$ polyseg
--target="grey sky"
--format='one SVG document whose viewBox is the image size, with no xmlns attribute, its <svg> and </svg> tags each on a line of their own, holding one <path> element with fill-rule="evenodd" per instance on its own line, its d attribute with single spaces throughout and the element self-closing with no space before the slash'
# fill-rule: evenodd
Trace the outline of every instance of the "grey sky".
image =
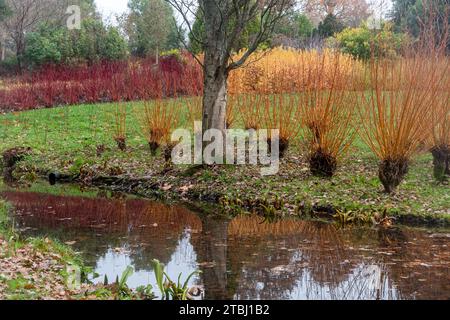
<svg viewBox="0 0 450 320">
<path fill-rule="evenodd" d="M 115 15 L 116 14 L 120 14 L 127 11 L 127 6 L 128 0 L 95 0 L 95 1 L 100 12 L 103 14 L 104 18 L 107 18 Z M 374 4 L 374 9 L 379 12 L 381 7 L 385 14 L 387 8 L 390 8 L 391 4 L 391 0 L 368 0 L 368 2 Z"/>
<path fill-rule="evenodd" d="M 127 6 L 128 0 L 95 0 L 98 10 L 102 13 L 105 18 L 116 14 L 120 14 L 126 11 L 127 11 Z"/>
</svg>

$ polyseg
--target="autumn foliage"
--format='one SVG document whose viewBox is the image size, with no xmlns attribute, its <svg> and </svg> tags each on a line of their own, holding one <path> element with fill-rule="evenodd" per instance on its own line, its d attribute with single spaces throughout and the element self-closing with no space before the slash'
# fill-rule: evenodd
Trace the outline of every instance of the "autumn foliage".
<svg viewBox="0 0 450 320">
<path fill-rule="evenodd" d="M 243 93 L 274 94 L 301 92 L 308 88 L 309 82 L 308 75 L 317 67 L 310 62 L 320 62 L 323 73 L 323 80 L 321 81 L 322 89 L 330 88 L 334 84 L 333 75 L 333 71 L 335 67 L 336 53 L 339 57 L 339 65 L 342 78 L 348 79 L 351 83 L 363 83 L 353 81 L 352 77 L 362 77 L 364 74 L 364 68 L 363 64 L 355 60 L 349 55 L 338 53 L 332 50 L 327 49 L 322 52 L 315 50 L 302 50 L 279 48 L 275 48 L 267 52 L 259 52 L 254 55 L 244 68 L 235 70 L 231 73 L 228 86 L 231 94 Z M 320 55 L 321 61 L 316 60 Z M 238 59 L 239 55 L 233 59 Z M 355 68 L 359 71 L 355 73 Z"/>
<path fill-rule="evenodd" d="M 44 107 L 52 107 L 65 105 L 90 104 L 105 102 L 130 101 L 150 99 L 157 97 L 161 91 L 161 81 L 164 96 L 171 97 L 178 95 L 197 95 L 201 92 L 203 83 L 201 69 L 191 56 L 182 53 L 181 57 L 170 56 L 162 58 L 157 66 L 153 58 L 124 61 L 105 61 L 92 65 L 64 66 L 46 66 L 40 70 L 12 79 L 6 80 L 0 88 L 0 111 L 20 111 Z"/>
</svg>

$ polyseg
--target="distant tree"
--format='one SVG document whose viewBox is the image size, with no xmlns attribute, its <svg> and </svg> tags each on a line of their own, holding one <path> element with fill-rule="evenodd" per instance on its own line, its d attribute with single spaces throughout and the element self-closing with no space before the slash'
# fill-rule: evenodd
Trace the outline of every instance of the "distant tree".
<svg viewBox="0 0 450 320">
<path fill-rule="evenodd" d="M 306 15 L 298 12 L 293 12 L 282 19 L 274 31 L 275 34 L 279 34 L 284 35 L 288 37 L 295 38 L 303 38 L 311 36 L 314 29 L 314 25 Z"/>
<path fill-rule="evenodd" d="M 123 28 L 129 39 L 130 48 L 132 53 L 139 56 L 145 56 L 152 53 L 158 57 L 160 51 L 174 49 L 179 47 L 178 30 L 174 19 L 172 7 L 163 0 L 129 0 L 128 5 L 130 11 L 123 20 Z"/>
<path fill-rule="evenodd" d="M 328 14 L 324 20 L 320 23 L 316 31 L 319 36 L 325 38 L 331 37 L 337 33 L 341 32 L 344 28 L 344 26 L 336 16 L 332 14 Z"/>
<path fill-rule="evenodd" d="M 73 41 L 74 51 L 77 57 L 89 62 L 93 62 L 106 59 L 116 60 L 125 58 L 128 52 L 127 48 L 127 44 L 124 38 L 120 34 L 117 28 L 111 26 L 106 28 L 102 20 L 89 18 L 83 20 L 81 31 L 73 30 Z"/>
<path fill-rule="evenodd" d="M 27 44 L 24 56 L 26 61 L 31 67 L 43 65 L 49 63 L 53 63 L 57 64 L 62 63 L 66 64 L 81 61 L 93 62 L 101 60 L 118 60 L 126 58 L 128 53 L 128 47 L 126 41 L 115 27 L 105 27 L 102 21 L 90 18 L 83 19 L 81 30 L 68 30 L 67 28 L 57 25 L 42 24 L 37 31 L 28 34 L 26 40 Z"/>
<path fill-rule="evenodd" d="M 78 3 L 81 9 L 82 16 L 83 20 L 85 18 L 100 18 L 100 16 L 98 12 L 97 13 L 97 8 L 95 2 L 95 0 L 80 0 L 76 1 L 70 0 L 71 4 Z"/>
<path fill-rule="evenodd" d="M 405 32 L 417 38 L 426 24 L 431 20 L 435 30 L 442 33 L 448 32 L 448 27 L 450 23 L 450 0 L 393 0 L 393 6 L 390 16 L 395 26 L 395 32 Z"/>
<path fill-rule="evenodd" d="M 10 10 L 10 15 L 2 23 L 3 28 L 8 37 L 10 37 L 14 43 L 17 58 L 20 70 L 22 67 L 23 56 L 26 48 L 26 42 L 25 42 L 27 34 L 36 30 L 40 24 L 56 20 L 62 21 L 65 18 L 66 2 L 55 0 L 6 0 L 6 4 Z"/>
<path fill-rule="evenodd" d="M 427 11 L 433 10 L 441 14 L 437 15 L 443 17 L 450 8 L 450 0 L 393 0 L 392 10 L 390 15 L 398 31 L 408 32 L 417 36 L 420 32 L 421 26 L 427 17 Z M 435 21 L 438 23 L 442 23 L 442 21 Z"/>
<path fill-rule="evenodd" d="M 2 21 L 5 20 L 10 13 L 10 9 L 9 8 L 6 4 L 5 0 L 0 0 L 0 61 L 4 61 L 5 57 L 6 47 L 5 41 L 6 43 L 6 36 L 1 24 Z"/>
<path fill-rule="evenodd" d="M 10 9 L 9 8 L 6 4 L 5 0 L 0 0 L 0 22 L 4 20 L 8 15 L 10 13 Z"/>
<path fill-rule="evenodd" d="M 391 15 L 393 21 L 395 25 L 397 31 L 407 31 L 413 35 L 417 36 L 420 31 L 419 21 L 419 17 L 422 13 L 422 2 L 415 0 L 393 0 L 393 5 Z"/>
<path fill-rule="evenodd" d="M 204 37 L 205 39 L 204 19 L 201 11 L 197 10 L 195 17 L 195 20 L 192 26 L 192 30 L 188 33 L 189 41 L 189 48 L 192 53 L 197 54 L 201 53 L 204 49 L 203 47 Z"/>
</svg>

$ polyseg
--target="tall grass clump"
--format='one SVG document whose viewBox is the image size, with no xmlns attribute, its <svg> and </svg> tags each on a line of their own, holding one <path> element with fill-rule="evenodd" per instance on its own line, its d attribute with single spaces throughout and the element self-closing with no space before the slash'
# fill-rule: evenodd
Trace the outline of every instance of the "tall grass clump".
<svg viewBox="0 0 450 320">
<path fill-rule="evenodd" d="M 237 97 L 237 108 L 240 115 L 242 119 L 244 126 L 246 130 L 252 129 L 256 130 L 260 129 L 261 123 L 262 114 L 261 109 L 263 99 L 263 95 L 252 93 L 242 94 Z"/>
<path fill-rule="evenodd" d="M 302 77 L 306 80 L 305 89 L 299 94 L 300 116 L 303 127 L 303 139 L 306 145 L 310 170 L 314 176 L 332 177 L 337 169 L 338 161 L 348 150 L 355 136 L 355 131 L 353 127 L 356 101 L 356 95 L 353 89 L 350 75 L 351 71 L 348 61 L 343 61 L 341 56 L 337 52 L 334 56 L 319 54 L 307 56 L 300 64 Z"/>
<path fill-rule="evenodd" d="M 363 129 L 362 136 L 368 145 L 380 160 L 379 169 L 379 177 L 387 193 L 392 193 L 399 185 L 407 173 L 411 159 L 418 153 L 422 151 L 425 144 L 433 135 L 434 144 L 432 151 L 435 157 L 435 165 L 445 168 L 446 157 L 442 155 L 441 150 L 446 150 L 448 138 L 448 81 L 449 61 L 446 56 L 449 36 L 448 22 L 444 22 L 442 29 L 436 27 L 436 20 L 448 21 L 449 11 L 440 12 L 433 1 L 424 1 L 424 12 L 421 21 L 421 33 L 418 40 L 414 43 L 407 43 L 400 58 L 393 60 L 372 60 L 370 67 L 370 76 L 373 89 L 370 94 L 363 96 L 364 105 L 361 109 Z"/>
<path fill-rule="evenodd" d="M 228 95 L 228 100 L 226 114 L 226 126 L 227 128 L 231 128 L 234 124 L 237 118 L 236 116 L 236 112 L 237 112 L 239 108 L 240 98 L 238 95 Z"/>
<path fill-rule="evenodd" d="M 125 151 L 127 147 L 126 142 L 126 132 L 127 126 L 126 128 L 127 114 L 127 104 L 123 102 L 118 102 L 114 104 L 113 115 L 114 120 L 113 121 L 113 136 L 114 140 L 117 144 L 117 146 L 121 151 Z"/>
<path fill-rule="evenodd" d="M 172 130 L 175 129 L 179 121 L 180 113 L 179 101 L 175 99 L 165 99 L 159 98 L 154 100 L 144 102 L 143 115 L 138 115 L 141 119 L 143 133 L 149 145 L 152 155 L 156 155 L 158 149 L 165 145 L 164 155 L 167 162 L 170 161 L 172 146 L 170 140 Z"/>
<path fill-rule="evenodd" d="M 450 71 L 449 64 L 447 61 L 446 70 L 447 78 L 445 82 L 443 88 L 435 98 L 433 105 L 433 125 L 431 137 L 431 152 L 433 156 L 434 172 L 435 178 L 439 181 L 445 180 L 446 176 L 450 175 L 450 95 Z"/>
<path fill-rule="evenodd" d="M 269 151 L 271 151 L 272 141 L 271 130 L 279 130 L 279 156 L 283 157 L 287 151 L 291 142 L 297 137 L 301 127 L 299 124 L 298 100 L 297 95 L 293 94 L 279 95 L 271 95 L 267 94 L 262 96 L 261 100 L 262 104 L 262 114 L 261 121 L 263 128 L 268 130 L 268 142 Z"/>
<path fill-rule="evenodd" d="M 432 104 L 439 79 L 439 73 L 436 69 L 432 58 L 420 53 L 414 53 L 408 56 L 392 61 L 388 60 L 372 61 L 370 68 L 370 74 L 373 90 L 368 94 L 362 94 L 362 105 L 360 109 L 362 126 L 361 135 L 363 139 L 380 160 L 379 167 L 379 178 L 383 185 L 386 192 L 391 193 L 396 189 L 407 174 L 412 157 L 417 154 L 428 137 L 432 126 Z"/>
<path fill-rule="evenodd" d="M 424 5 L 425 19 L 422 28 L 420 45 L 422 51 L 428 52 L 428 57 L 431 57 L 434 64 L 433 68 L 442 74 L 438 78 L 437 87 L 434 92 L 432 103 L 432 124 L 433 124 L 430 141 L 431 141 L 431 152 L 433 156 L 434 174 L 437 181 L 445 181 L 450 173 L 450 169 L 449 165 L 450 161 L 450 59 L 448 56 L 450 43 L 450 39 L 449 35 L 450 31 L 449 25 L 450 7 L 443 11 L 437 9 L 436 4 L 431 1 L 425 1 Z M 436 21 L 441 21 L 441 28 L 437 27 Z"/>
</svg>

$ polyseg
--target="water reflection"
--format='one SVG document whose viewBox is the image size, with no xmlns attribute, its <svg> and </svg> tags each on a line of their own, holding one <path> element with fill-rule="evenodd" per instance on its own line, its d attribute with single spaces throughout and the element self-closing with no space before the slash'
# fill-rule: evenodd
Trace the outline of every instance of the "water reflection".
<svg viewBox="0 0 450 320">
<path fill-rule="evenodd" d="M 183 207 L 165 205 L 145 200 L 127 199 L 98 199 L 47 195 L 25 192 L 2 192 L 3 196 L 16 206 L 17 225 L 28 235 L 49 235 L 73 244 L 74 249 L 82 253 L 88 264 L 92 265 L 101 276 L 99 282 L 105 274 L 112 280 L 131 264 L 136 271 L 129 281 L 131 287 L 152 283 L 155 287 L 151 260 L 155 258 L 166 264 L 170 276 L 175 277 L 181 272 L 186 275 L 197 269 L 202 269 L 202 274 L 190 282 L 205 286 L 206 299 L 450 299 L 450 272 L 449 235 L 406 229 L 395 229 L 383 230 L 360 228 L 341 230 L 332 225 L 312 222 L 288 220 L 268 224 L 255 217 L 241 217 L 230 220 L 195 214 Z"/>
</svg>

